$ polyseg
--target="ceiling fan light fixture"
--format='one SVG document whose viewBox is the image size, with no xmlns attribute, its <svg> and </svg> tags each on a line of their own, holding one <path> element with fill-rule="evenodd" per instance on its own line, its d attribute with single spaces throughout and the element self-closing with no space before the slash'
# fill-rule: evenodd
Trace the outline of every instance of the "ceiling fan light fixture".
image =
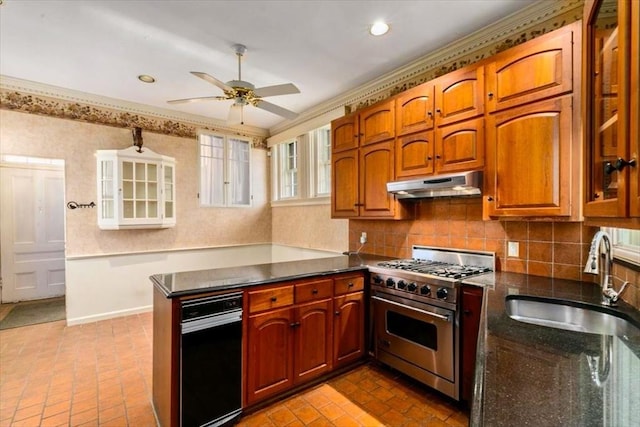
<svg viewBox="0 0 640 427">
<path fill-rule="evenodd" d="M 140 81 L 141 81 L 145 83 L 154 83 L 156 80 L 153 76 L 145 74 L 142 74 L 137 77 Z"/>
<path fill-rule="evenodd" d="M 376 36 L 381 36 L 385 34 L 389 31 L 390 28 L 388 24 L 382 21 L 377 21 L 371 25 L 369 31 L 371 35 Z"/>
</svg>

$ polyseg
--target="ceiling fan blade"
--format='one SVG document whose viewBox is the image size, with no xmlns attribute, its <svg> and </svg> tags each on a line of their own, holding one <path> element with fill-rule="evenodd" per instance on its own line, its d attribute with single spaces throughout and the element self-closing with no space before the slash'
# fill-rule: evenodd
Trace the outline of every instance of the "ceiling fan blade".
<svg viewBox="0 0 640 427">
<path fill-rule="evenodd" d="M 170 100 L 166 103 L 173 104 L 189 103 L 196 102 L 214 100 L 225 100 L 230 99 L 224 96 L 210 96 L 206 97 L 202 97 L 190 98 L 182 99 Z"/>
<path fill-rule="evenodd" d="M 190 71 L 192 72 L 190 73 L 218 87 L 224 91 L 233 91 L 233 88 L 229 86 L 223 82 L 205 73 L 201 72 Z"/>
<path fill-rule="evenodd" d="M 270 112 L 292 120 L 299 116 L 298 114 L 284 108 L 268 102 L 260 100 L 256 103 L 256 107 Z"/>
<path fill-rule="evenodd" d="M 228 125 L 232 125 L 243 124 L 243 106 L 235 104 L 234 104 L 230 106 L 227 122 Z"/>
<path fill-rule="evenodd" d="M 292 83 L 276 85 L 258 88 L 254 90 L 254 94 L 259 97 L 266 97 L 271 96 L 293 94 L 300 93 L 300 90 Z"/>
</svg>

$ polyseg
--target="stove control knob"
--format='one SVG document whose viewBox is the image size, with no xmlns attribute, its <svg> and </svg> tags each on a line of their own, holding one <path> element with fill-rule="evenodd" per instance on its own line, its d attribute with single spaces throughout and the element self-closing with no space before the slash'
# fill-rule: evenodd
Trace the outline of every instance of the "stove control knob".
<svg viewBox="0 0 640 427">
<path fill-rule="evenodd" d="M 388 278 L 386 281 L 386 286 L 390 288 L 393 288 L 395 284 L 395 282 L 392 278 Z"/>
<path fill-rule="evenodd" d="M 439 288 L 436 293 L 437 298 L 439 299 L 446 300 L 448 296 L 448 292 L 446 288 Z"/>
<path fill-rule="evenodd" d="M 431 290 L 429 286 L 425 285 L 420 288 L 420 294 L 423 295 L 427 296 L 431 294 Z"/>
<path fill-rule="evenodd" d="M 373 282 L 376 284 L 381 284 L 383 283 L 383 279 L 379 275 L 375 275 L 373 278 Z"/>
<path fill-rule="evenodd" d="M 397 284 L 397 288 L 400 289 L 405 289 L 407 287 L 407 283 L 403 280 L 399 280 Z"/>
<path fill-rule="evenodd" d="M 411 282 L 413 283 L 409 283 L 408 288 L 407 286 L 408 291 L 413 292 L 415 292 L 417 288 L 417 286 L 415 282 Z"/>
</svg>

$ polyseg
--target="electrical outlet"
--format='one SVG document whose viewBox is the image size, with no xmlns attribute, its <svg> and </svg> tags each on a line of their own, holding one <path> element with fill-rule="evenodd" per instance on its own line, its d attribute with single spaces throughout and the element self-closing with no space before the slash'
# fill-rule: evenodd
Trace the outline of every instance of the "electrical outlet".
<svg viewBox="0 0 640 427">
<path fill-rule="evenodd" d="M 367 241 L 367 234 L 366 232 L 362 232 L 360 238 L 360 242 L 361 244 L 365 244 Z"/>
<path fill-rule="evenodd" d="M 508 249 L 507 256 L 510 257 L 515 257 L 515 258 L 519 257 L 519 242 L 510 242 L 512 241 L 508 242 Z"/>
</svg>

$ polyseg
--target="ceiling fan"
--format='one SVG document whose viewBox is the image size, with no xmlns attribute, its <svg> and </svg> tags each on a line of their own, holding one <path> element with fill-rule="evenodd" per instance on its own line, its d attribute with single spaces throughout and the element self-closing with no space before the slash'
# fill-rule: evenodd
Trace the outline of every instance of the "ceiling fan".
<svg viewBox="0 0 640 427">
<path fill-rule="evenodd" d="M 237 43 L 234 47 L 238 60 L 238 79 L 229 81 L 225 83 L 203 72 L 199 72 L 191 71 L 192 74 L 222 89 L 225 95 L 223 96 L 211 96 L 181 99 L 171 100 L 167 102 L 170 104 L 175 104 L 214 100 L 234 100 L 233 104 L 231 105 L 227 122 L 229 124 L 244 124 L 243 115 L 243 107 L 249 105 L 262 109 L 289 119 L 295 119 L 299 114 L 269 102 L 263 100 L 263 97 L 300 93 L 299 89 L 292 83 L 255 88 L 253 84 L 242 80 L 241 71 L 241 65 L 242 57 L 247 50 L 246 46 Z"/>
</svg>

